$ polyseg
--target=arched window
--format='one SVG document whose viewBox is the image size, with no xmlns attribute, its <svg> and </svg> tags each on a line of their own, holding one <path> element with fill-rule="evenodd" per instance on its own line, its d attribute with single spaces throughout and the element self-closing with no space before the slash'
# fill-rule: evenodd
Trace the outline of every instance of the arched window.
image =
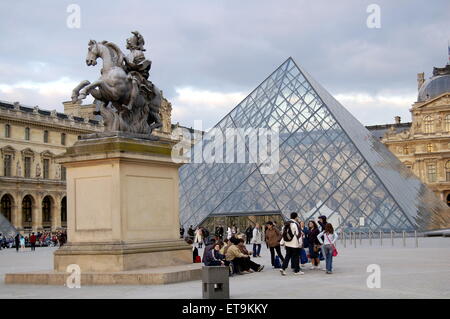
<svg viewBox="0 0 450 319">
<path fill-rule="evenodd" d="M 450 181 L 450 161 L 447 161 L 445 165 L 446 177 L 446 181 Z"/>
<path fill-rule="evenodd" d="M 49 196 L 47 196 L 43 199 L 42 204 L 42 214 L 43 220 L 42 220 L 45 224 L 47 221 L 47 223 L 51 221 L 51 200 Z"/>
<path fill-rule="evenodd" d="M 10 137 L 10 126 L 11 125 L 7 124 L 5 126 L 5 137 L 8 138 Z"/>
<path fill-rule="evenodd" d="M 22 206 L 23 222 L 25 223 L 29 223 L 29 226 L 31 226 L 32 218 L 32 199 L 30 195 L 26 195 L 28 196 L 25 196 L 22 202 Z"/>
<path fill-rule="evenodd" d="M 427 166 L 427 171 L 428 181 L 432 183 L 437 181 L 436 180 L 437 175 L 436 164 L 434 163 L 428 163 Z"/>
<path fill-rule="evenodd" d="M 447 114 L 444 119 L 444 127 L 446 132 L 450 132 L 450 114 Z"/>
<path fill-rule="evenodd" d="M 26 127 L 25 130 L 25 140 L 30 140 L 30 128 Z"/>
<path fill-rule="evenodd" d="M 63 223 L 67 223 L 67 201 L 66 197 L 64 197 L 61 202 L 61 222 Z"/>
<path fill-rule="evenodd" d="M 1 214 L 10 222 L 12 222 L 12 218 L 11 220 L 12 214 L 12 201 L 10 196 L 6 194 L 1 198 L 1 202 L 0 206 L 1 210 Z"/>
<path fill-rule="evenodd" d="M 423 121 L 424 121 L 424 133 L 433 133 L 433 120 L 431 116 L 426 116 Z"/>
<path fill-rule="evenodd" d="M 432 143 L 428 143 L 427 146 L 427 152 L 433 152 L 433 144 Z"/>
</svg>

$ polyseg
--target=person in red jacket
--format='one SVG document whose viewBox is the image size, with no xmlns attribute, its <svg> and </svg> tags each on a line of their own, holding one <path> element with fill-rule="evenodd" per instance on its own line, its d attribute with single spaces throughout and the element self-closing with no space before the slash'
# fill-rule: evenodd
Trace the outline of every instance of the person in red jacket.
<svg viewBox="0 0 450 319">
<path fill-rule="evenodd" d="M 31 251 L 35 251 L 36 237 L 33 231 L 31 235 L 29 238 L 30 245 L 31 247 Z"/>
</svg>

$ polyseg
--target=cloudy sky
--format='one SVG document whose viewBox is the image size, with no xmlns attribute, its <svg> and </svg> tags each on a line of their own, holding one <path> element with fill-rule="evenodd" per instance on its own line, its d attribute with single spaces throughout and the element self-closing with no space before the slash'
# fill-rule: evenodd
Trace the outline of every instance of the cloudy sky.
<svg viewBox="0 0 450 319">
<path fill-rule="evenodd" d="M 150 78 L 173 104 L 173 121 L 191 127 L 195 119 L 203 119 L 205 128 L 212 126 L 290 55 L 325 87 L 365 125 L 391 123 L 395 115 L 401 115 L 404 121 L 410 120 L 409 109 L 417 96 L 416 73 L 424 71 L 429 78 L 433 66 L 444 66 L 448 60 L 447 45 L 450 38 L 450 2 L 446 0 L 421 1 L 409 0 L 383 1 L 376 0 L 364 1 L 236 0 L 94 1 L 35 1 L 1 1 L 0 8 L 2 15 L 0 22 L 0 100 L 19 101 L 23 104 L 62 111 L 62 102 L 68 100 L 74 86 L 86 79 L 93 81 L 99 76 L 100 65 L 87 68 L 85 61 L 88 39 L 106 40 L 116 43 L 125 51 L 125 40 L 132 30 L 139 30 L 146 39 L 147 57 L 153 61 Z M 368 6 L 374 3 L 381 9 L 381 28 L 367 28 Z M 69 4 L 77 4 L 80 9 L 80 28 L 68 28 Z"/>
</svg>

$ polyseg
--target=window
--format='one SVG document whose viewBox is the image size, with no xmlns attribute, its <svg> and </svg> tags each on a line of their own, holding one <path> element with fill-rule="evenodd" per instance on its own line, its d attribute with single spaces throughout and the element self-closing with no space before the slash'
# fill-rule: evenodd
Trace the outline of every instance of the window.
<svg viewBox="0 0 450 319">
<path fill-rule="evenodd" d="M 27 178 L 31 178 L 31 157 L 25 157 L 24 160 L 24 173 L 25 173 L 24 177 Z"/>
<path fill-rule="evenodd" d="M 49 172 L 50 160 L 48 159 L 44 159 L 43 162 L 43 178 L 45 179 L 49 179 Z"/>
<path fill-rule="evenodd" d="M 32 200 L 30 196 L 28 194 L 23 200 L 22 205 L 23 221 L 28 223 L 31 222 L 32 222 Z"/>
<path fill-rule="evenodd" d="M 12 210 L 12 204 L 11 197 L 8 195 L 4 195 L 1 200 L 1 212 L 6 219 L 10 222 L 11 222 Z"/>
<path fill-rule="evenodd" d="M 427 169 L 428 181 L 431 182 L 436 182 L 437 173 L 436 168 L 436 164 L 434 163 L 431 163 L 427 164 Z"/>
<path fill-rule="evenodd" d="M 450 114 L 447 114 L 444 119 L 444 127 L 446 132 L 450 132 Z"/>
<path fill-rule="evenodd" d="M 12 160 L 12 156 L 8 154 L 7 154 L 5 155 L 4 156 L 4 176 L 9 177 L 13 174 L 11 172 Z"/>
<path fill-rule="evenodd" d="M 426 116 L 424 119 L 424 133 L 433 133 L 433 121 L 431 117 L 432 116 Z"/>
<path fill-rule="evenodd" d="M 51 201 L 49 197 L 50 196 L 46 196 L 43 201 L 42 204 L 42 210 L 43 222 L 50 222 L 51 220 Z"/>
<path fill-rule="evenodd" d="M 450 161 L 447 161 L 445 165 L 446 177 L 446 181 L 450 181 Z"/>
<path fill-rule="evenodd" d="M 61 143 L 62 145 L 66 145 L 66 135 L 67 134 L 63 133 L 61 135 Z"/>
<path fill-rule="evenodd" d="M 426 147 L 427 148 L 427 152 L 433 152 L 433 144 L 432 143 L 428 143 Z"/>
<path fill-rule="evenodd" d="M 30 128 L 26 127 L 25 130 L 25 140 L 30 140 Z"/>
<path fill-rule="evenodd" d="M 10 126 L 11 125 L 7 124 L 5 126 L 5 137 L 8 138 L 10 137 Z"/>
<path fill-rule="evenodd" d="M 65 181 L 66 179 L 66 167 L 61 166 L 61 180 Z"/>
<path fill-rule="evenodd" d="M 48 143 L 49 132 L 46 130 L 44 132 L 44 143 Z"/>
<path fill-rule="evenodd" d="M 64 197 L 61 202 L 61 222 L 63 223 L 67 222 L 67 201 L 66 197 Z"/>
</svg>

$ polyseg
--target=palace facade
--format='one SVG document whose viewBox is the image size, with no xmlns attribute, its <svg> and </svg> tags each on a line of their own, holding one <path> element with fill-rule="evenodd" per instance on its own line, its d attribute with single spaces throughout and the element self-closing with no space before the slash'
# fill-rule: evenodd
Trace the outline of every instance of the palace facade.
<svg viewBox="0 0 450 319">
<path fill-rule="evenodd" d="M 442 68 L 434 68 L 432 76 L 426 81 L 424 73 L 418 73 L 418 98 L 410 110 L 413 122 L 401 123 L 398 116 L 394 124 L 378 125 L 366 127 L 377 137 L 408 167 L 440 198 L 450 206 L 450 64 Z"/>
<path fill-rule="evenodd" d="M 74 116 L 74 107 L 68 102 L 69 109 L 67 114 L 40 109 L 37 106 L 33 108 L 24 106 L 19 103 L 0 102 L 0 207 L 2 215 L 19 231 L 23 232 L 49 230 L 55 231 L 65 227 L 67 222 L 67 214 L 65 169 L 55 162 L 55 156 L 65 152 L 67 146 L 74 144 L 82 134 L 97 132 L 103 129 L 102 123 L 94 119 L 87 117 Z M 93 106 L 86 106 L 87 110 Z"/>
</svg>

